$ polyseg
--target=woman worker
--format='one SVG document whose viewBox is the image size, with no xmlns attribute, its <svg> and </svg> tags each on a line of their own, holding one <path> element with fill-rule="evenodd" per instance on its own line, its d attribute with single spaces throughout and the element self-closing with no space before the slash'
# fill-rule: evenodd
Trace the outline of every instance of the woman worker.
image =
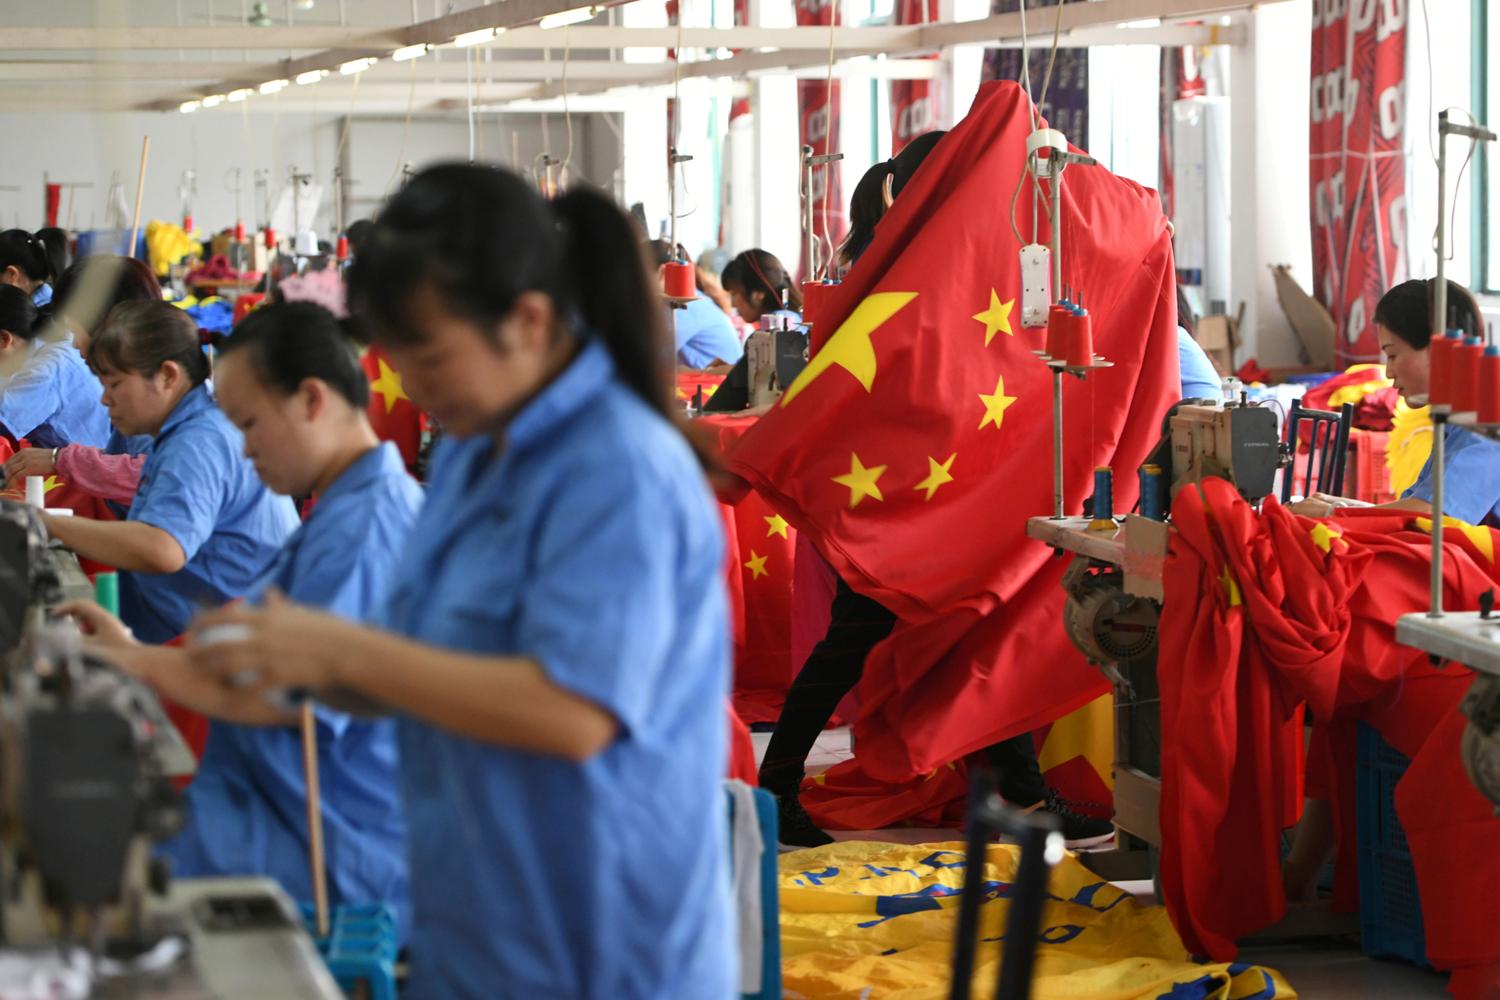
<svg viewBox="0 0 1500 1000">
<path fill-rule="evenodd" d="M 74 345 L 70 333 L 57 340 L 43 337 L 54 325 L 39 318 L 29 295 L 16 286 L 0 284 L 0 371 L 7 375 L 0 384 L 0 435 L 14 447 L 22 439 L 44 450 L 76 444 L 97 448 L 107 444 L 111 431 L 108 417 L 99 399 L 99 383 Z"/>
<path fill-rule="evenodd" d="M 413 900 L 411 995 L 418 998 L 567 997 L 727 998 L 735 992 L 722 779 L 729 652 L 721 525 L 699 461 L 674 424 L 660 302 L 627 219 L 602 195 L 576 189 L 549 203 L 513 173 L 471 164 L 426 169 L 392 198 L 351 272 L 351 303 L 403 375 L 408 392 L 448 430 L 436 454 L 428 495 L 378 631 L 277 598 L 207 616 L 204 624 L 245 623 L 250 639 L 200 647 L 195 659 L 224 679 L 258 670 L 262 686 L 348 694 L 398 712 Z M 642 859 L 671 865 L 671 877 L 646 876 Z"/>
<path fill-rule="evenodd" d="M 67 266 L 68 251 L 66 234 L 59 228 L 45 228 L 34 233 L 19 229 L 8 230 L 0 234 L 0 283 L 20 288 L 38 308 L 48 305 L 55 294 L 52 284 L 56 282 Z"/>
<path fill-rule="evenodd" d="M 81 517 L 47 518 L 49 533 L 80 556 L 121 569 L 121 617 L 144 642 L 164 643 L 184 633 L 195 611 L 245 596 L 298 526 L 291 500 L 275 497 L 257 478 L 242 454 L 242 436 L 220 410 L 205 383 L 210 368 L 191 317 L 165 302 L 127 302 L 113 309 L 89 349 L 89 362 L 104 384 L 103 399 L 115 427 L 124 435 L 149 435 L 153 438 L 126 521 L 101 521 Z"/>
<path fill-rule="evenodd" d="M 252 601 L 271 588 L 351 620 L 366 620 L 384 601 L 421 501 L 421 488 L 408 476 L 393 445 L 379 443 L 364 413 L 370 392 L 355 352 L 328 311 L 309 304 L 275 305 L 251 314 L 224 345 L 215 374 L 216 398 L 226 417 L 244 436 L 244 452 L 265 485 L 283 496 L 316 498 L 315 507 L 247 593 Z M 195 779 L 188 789 L 189 825 L 163 848 L 175 875 L 186 877 L 260 874 L 276 878 L 295 899 L 313 899 L 309 874 L 304 775 L 297 719 L 266 703 L 227 702 L 221 687 L 193 666 L 185 649 L 137 643 L 123 625 L 95 604 L 67 606 L 94 633 L 109 659 L 181 705 L 215 717 Z M 317 712 L 322 810 L 331 903 L 390 902 L 404 917 L 407 900 L 404 828 L 399 796 L 394 722 L 357 720 L 319 704 Z M 239 722 L 274 723 L 265 728 Z"/>
<path fill-rule="evenodd" d="M 727 313 L 708 295 L 699 294 L 680 308 L 670 308 L 671 320 L 674 331 L 677 363 L 688 370 L 703 370 L 722 365 L 733 366 L 744 354 L 743 346 Z M 654 254 L 659 276 L 667 263 L 673 259 L 671 247 L 664 239 L 650 242 L 649 249 Z M 657 285 L 663 287 L 660 276 Z"/>
<path fill-rule="evenodd" d="M 801 325 L 802 298 L 800 291 L 791 280 L 779 259 L 765 250 L 753 249 L 740 253 L 726 265 L 721 276 L 721 284 L 730 297 L 733 308 L 746 323 L 755 325 L 766 315 L 786 316 L 795 325 Z"/>
</svg>

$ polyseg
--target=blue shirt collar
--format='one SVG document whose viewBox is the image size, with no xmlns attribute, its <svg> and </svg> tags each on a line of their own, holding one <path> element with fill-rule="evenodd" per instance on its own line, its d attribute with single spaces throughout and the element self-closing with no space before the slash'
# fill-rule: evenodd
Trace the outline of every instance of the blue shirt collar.
<svg viewBox="0 0 1500 1000">
<path fill-rule="evenodd" d="M 611 380 L 615 371 L 612 359 L 606 347 L 596 339 L 591 338 L 585 341 L 580 352 L 563 372 L 521 409 L 506 430 L 507 448 L 523 449 L 548 436 L 553 429 L 590 404 Z"/>
<path fill-rule="evenodd" d="M 341 496 L 361 491 L 383 478 L 396 473 L 405 475 L 406 471 L 397 448 L 391 442 L 384 442 L 367 452 L 345 469 L 319 498 L 319 505 Z"/>
<path fill-rule="evenodd" d="M 207 383 L 203 383 L 194 387 L 182 397 L 169 415 L 156 436 L 160 438 L 193 417 L 216 405 Z"/>
</svg>

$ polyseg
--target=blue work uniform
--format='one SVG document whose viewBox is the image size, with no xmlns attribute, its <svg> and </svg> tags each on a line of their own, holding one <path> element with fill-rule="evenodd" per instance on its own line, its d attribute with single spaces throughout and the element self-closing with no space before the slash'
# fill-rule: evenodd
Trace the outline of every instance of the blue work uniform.
<svg viewBox="0 0 1500 1000">
<path fill-rule="evenodd" d="M 608 747 L 581 764 L 462 737 L 412 719 L 402 719 L 400 745 L 410 847 L 413 914 L 411 991 L 419 1000 L 515 997 L 584 1000 L 723 1000 L 735 993 L 736 963 L 728 895 L 726 811 L 722 795 L 730 647 L 722 569 L 725 538 L 700 465 L 678 432 L 618 381 L 604 346 L 590 341 L 565 371 L 515 417 L 502 450 L 488 437 L 445 440 L 437 450 L 428 496 L 387 612 L 387 627 L 440 648 L 536 661 L 552 682 L 608 710 L 620 728 Z"/>
<path fill-rule="evenodd" d="M 250 463 L 242 455 L 242 435 L 221 412 L 205 384 L 192 388 L 177 404 L 152 442 L 127 519 L 155 526 L 173 536 L 188 558 L 185 567 L 171 574 L 120 573 L 120 615 L 142 642 L 164 643 L 183 633 L 196 612 L 245 596 L 299 525 L 292 500 L 274 495 L 257 478 Z"/>
<path fill-rule="evenodd" d="M 74 443 L 102 449 L 110 439 L 111 427 L 107 411 L 102 402 L 102 386 L 68 336 L 56 341 L 34 341 L 33 352 L 21 368 L 0 386 L 0 427 L 15 440 L 25 438 L 35 447 L 54 448 Z"/>
<path fill-rule="evenodd" d="M 674 327 L 678 362 L 690 368 L 701 369 L 713 363 L 716 359 L 733 365 L 743 356 L 743 347 L 728 316 L 710 299 L 701 295 L 687 303 L 685 308 L 674 308 L 670 310 Z"/>
<path fill-rule="evenodd" d="M 52 301 L 54 293 L 51 285 L 43 282 L 36 290 L 33 294 L 32 300 L 35 307 L 39 309 L 50 304 Z"/>
<path fill-rule="evenodd" d="M 297 729 L 242 726 L 214 721 L 195 779 L 187 791 L 190 825 L 162 848 L 176 875 L 185 877 L 260 874 L 276 878 L 294 899 L 313 900 L 309 876 L 305 785 L 300 733 Z M 385 602 L 423 493 L 406 471 L 396 447 L 386 442 L 355 461 L 319 498 L 307 521 L 296 531 L 249 594 L 255 600 L 273 585 L 294 600 L 355 620 L 367 620 Z M 408 901 L 404 825 L 400 798 L 395 720 L 359 720 L 319 704 L 317 708 L 322 813 L 331 904 L 389 902 L 405 920 Z"/>
<path fill-rule="evenodd" d="M 1216 400 L 1222 399 L 1223 392 L 1221 379 L 1210 358 L 1201 346 L 1183 326 L 1176 329 L 1180 369 L 1181 399 L 1202 398 Z"/>
<path fill-rule="evenodd" d="M 1500 443 L 1481 436 L 1458 426 L 1446 424 L 1444 444 L 1443 514 L 1472 524 L 1500 527 Z M 1432 460 L 1430 455 L 1416 483 L 1403 494 L 1403 498 L 1412 497 L 1432 503 Z"/>
</svg>

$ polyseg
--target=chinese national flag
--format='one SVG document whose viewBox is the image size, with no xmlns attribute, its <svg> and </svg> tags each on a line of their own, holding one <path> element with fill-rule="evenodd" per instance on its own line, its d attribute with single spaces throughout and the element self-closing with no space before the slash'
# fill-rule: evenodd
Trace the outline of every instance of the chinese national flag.
<svg viewBox="0 0 1500 1000">
<path fill-rule="evenodd" d="M 1052 511 L 1051 373 L 1033 352 L 1044 344 L 1044 330 L 1021 327 L 1019 252 L 1007 213 L 1022 174 L 1031 110 L 1019 85 L 997 82 L 982 87 L 968 116 L 938 144 L 879 225 L 873 243 L 836 292 L 813 335 L 815 353 L 802 375 L 728 457 L 728 466 L 815 544 L 841 577 L 900 617 L 894 633 L 869 656 L 861 686 L 856 759 L 834 776 L 847 786 L 923 782 L 939 768 L 998 740 L 1037 728 L 1099 697 L 1108 685 L 1069 644 L 1062 627 L 1061 559 L 1025 536 L 1026 518 Z M 1065 378 L 1067 510 L 1078 514 L 1099 464 L 1115 468 L 1115 508 L 1128 511 L 1136 500 L 1136 470 L 1158 438 L 1162 413 L 1179 395 L 1172 251 L 1157 195 L 1100 167 L 1073 166 L 1066 173 L 1062 215 L 1063 281 L 1081 292 L 1092 314 L 1095 351 L 1114 363 L 1083 381 Z M 1019 198 L 1016 222 L 1028 243 L 1032 239 L 1031 197 Z M 816 818 L 824 805 L 822 792 L 805 797 Z M 878 816 L 887 823 L 904 817 L 900 807 Z M 1051 240 L 1044 217 L 1035 238 Z"/>
<path fill-rule="evenodd" d="M 371 397 L 367 412 L 373 429 L 381 440 L 395 443 L 408 470 L 415 470 L 421 446 L 422 423 L 423 415 L 406 394 L 399 374 L 391 367 L 385 354 L 378 347 L 370 346 L 361 357 L 361 364 L 370 385 Z"/>
</svg>

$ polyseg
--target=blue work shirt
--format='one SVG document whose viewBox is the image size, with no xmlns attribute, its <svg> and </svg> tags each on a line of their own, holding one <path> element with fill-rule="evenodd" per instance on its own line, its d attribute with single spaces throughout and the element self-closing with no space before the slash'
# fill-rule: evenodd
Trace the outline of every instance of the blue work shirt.
<svg viewBox="0 0 1500 1000">
<path fill-rule="evenodd" d="M 151 445 L 127 520 L 154 525 L 174 537 L 188 558 L 185 567 L 171 574 L 120 572 L 120 615 L 142 642 L 164 643 L 183 633 L 196 612 L 245 596 L 299 525 L 292 500 L 274 495 L 257 478 L 250 463 L 242 455 L 242 435 L 221 412 L 205 385 L 191 389 L 177 404 Z"/>
<path fill-rule="evenodd" d="M 411 996 L 420 1000 L 511 997 L 556 1000 L 724 1000 L 735 993 L 736 963 L 728 895 L 725 725 L 730 649 L 723 575 L 724 541 L 720 519 L 698 463 L 678 431 L 617 380 L 607 350 L 594 341 L 510 423 L 502 453 L 490 437 L 445 440 L 436 452 L 429 492 L 387 612 L 387 627 L 439 648 L 535 660 L 552 682 L 610 711 L 620 728 L 610 745 L 582 764 L 465 738 L 410 718 L 401 722 L 401 755 L 409 834 L 413 907 Z"/>
<path fill-rule="evenodd" d="M 678 362 L 690 368 L 699 369 L 707 367 L 717 359 L 730 364 L 736 363 L 744 353 L 743 347 L 728 316 L 710 299 L 701 295 L 687 303 L 686 308 L 674 308 L 670 310 L 674 327 Z"/>
<path fill-rule="evenodd" d="M 111 427 L 107 411 L 102 402 L 102 386 L 74 345 L 71 334 L 57 341 L 36 341 L 33 352 L 21 368 L 0 386 L 0 426 L 16 440 L 25 438 L 35 447 L 54 448 L 74 443 L 102 449 L 110 439 Z"/>
<path fill-rule="evenodd" d="M 32 302 L 35 307 L 39 309 L 50 304 L 53 298 L 54 293 L 51 285 L 44 282 L 36 290 L 33 294 Z"/>
<path fill-rule="evenodd" d="M 1500 442 L 1494 441 L 1452 424 L 1445 424 L 1444 444 L 1443 514 L 1472 524 L 1500 527 Z M 1432 503 L 1432 460 L 1430 455 L 1416 483 L 1403 494 L 1403 498 L 1412 497 Z"/>
<path fill-rule="evenodd" d="M 214 721 L 196 776 L 187 791 L 190 824 L 162 849 L 178 877 L 260 874 L 276 878 L 295 900 L 313 900 L 308 863 L 306 796 L 300 733 L 296 728 L 240 726 Z M 422 502 L 422 490 L 408 474 L 395 447 L 385 442 L 356 461 L 320 496 L 312 511 L 250 591 L 252 601 L 274 585 L 293 599 L 354 620 L 367 620 L 387 599 L 403 548 Z M 395 906 L 406 924 L 408 904 L 405 843 L 394 720 L 363 720 L 317 705 L 322 814 L 330 904 L 386 902 Z"/>
<path fill-rule="evenodd" d="M 1201 398 L 1219 400 L 1223 398 L 1222 380 L 1206 352 L 1184 327 L 1178 326 L 1177 331 L 1177 340 L 1180 369 L 1181 399 Z"/>
</svg>

